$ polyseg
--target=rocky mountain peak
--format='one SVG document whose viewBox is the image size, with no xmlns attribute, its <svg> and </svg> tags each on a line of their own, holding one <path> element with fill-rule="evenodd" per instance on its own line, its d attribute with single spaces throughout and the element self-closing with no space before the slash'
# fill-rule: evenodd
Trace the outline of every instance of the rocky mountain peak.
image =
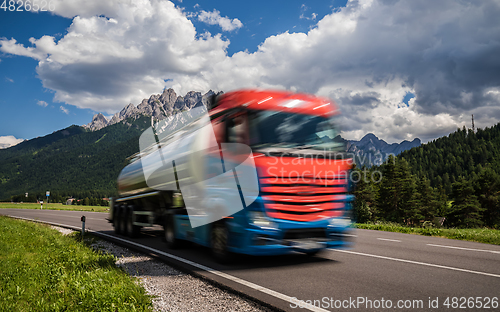
<svg viewBox="0 0 500 312">
<path fill-rule="evenodd" d="M 108 126 L 122 121 L 132 117 L 137 118 L 142 115 L 150 116 L 156 119 L 161 120 L 176 114 L 175 112 L 189 110 L 195 107 L 203 106 L 207 106 L 211 100 L 213 95 L 217 95 L 223 92 L 216 93 L 211 90 L 204 94 L 200 93 L 201 92 L 190 91 L 183 97 L 177 95 L 173 89 L 169 88 L 163 90 L 162 94 L 153 94 L 148 99 L 144 99 L 136 106 L 131 103 L 118 112 L 109 120 L 100 113 L 93 116 L 92 122 L 83 126 L 92 131 L 96 131 Z"/>
<path fill-rule="evenodd" d="M 347 152 L 353 154 L 355 159 L 356 164 L 360 167 L 364 165 L 370 167 L 373 165 L 379 165 L 388 158 L 389 154 L 397 155 L 404 151 L 421 145 L 420 139 L 416 138 L 411 142 L 405 140 L 399 143 L 395 143 L 389 144 L 372 133 L 368 133 L 360 141 L 352 140 L 347 141 Z"/>
<path fill-rule="evenodd" d="M 91 123 L 84 125 L 84 127 L 92 131 L 95 131 L 100 129 L 106 126 L 109 122 L 109 120 L 101 113 L 97 113 L 99 114 L 94 115 Z"/>
</svg>

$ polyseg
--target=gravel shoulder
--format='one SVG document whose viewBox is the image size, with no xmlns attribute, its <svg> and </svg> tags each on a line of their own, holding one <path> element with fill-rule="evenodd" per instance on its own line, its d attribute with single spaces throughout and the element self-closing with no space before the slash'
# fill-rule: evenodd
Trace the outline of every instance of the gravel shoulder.
<svg viewBox="0 0 500 312">
<path fill-rule="evenodd" d="M 122 268 L 130 275 L 137 278 L 148 293 L 153 296 L 153 305 L 154 311 L 251 311 L 272 311 L 272 310 L 257 303 L 237 295 L 218 288 L 203 280 L 175 269 L 156 259 L 114 244 L 104 240 L 98 240 L 96 243 L 92 244 L 93 248 L 113 255 L 117 258 L 116 265 Z M 65 235 L 74 232 L 68 229 L 52 226 L 52 228 L 56 229 Z"/>
</svg>

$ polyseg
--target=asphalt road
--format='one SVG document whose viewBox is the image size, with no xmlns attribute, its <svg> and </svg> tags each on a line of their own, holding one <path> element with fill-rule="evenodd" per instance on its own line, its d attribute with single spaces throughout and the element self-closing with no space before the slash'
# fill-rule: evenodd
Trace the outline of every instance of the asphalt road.
<svg viewBox="0 0 500 312">
<path fill-rule="evenodd" d="M 367 230 L 357 230 L 354 237 L 355 247 L 349 250 L 327 250 L 314 257 L 297 254 L 274 257 L 239 257 L 236 264 L 225 266 L 214 263 L 208 249 L 194 245 L 178 250 L 168 250 L 161 239 L 162 233 L 160 227 L 143 231 L 140 238 L 134 239 L 114 235 L 112 226 L 105 219 L 108 214 L 91 212 L 9 209 L 0 209 L 0 214 L 15 216 L 77 227 L 81 227 L 80 216 L 86 215 L 86 228 L 118 243 L 131 244 L 133 248 L 162 258 L 174 265 L 191 271 L 226 287 L 230 288 L 278 308 L 289 311 L 382 310 L 413 311 L 428 311 L 479 310 L 500 311 L 500 246 L 432 237 Z"/>
</svg>

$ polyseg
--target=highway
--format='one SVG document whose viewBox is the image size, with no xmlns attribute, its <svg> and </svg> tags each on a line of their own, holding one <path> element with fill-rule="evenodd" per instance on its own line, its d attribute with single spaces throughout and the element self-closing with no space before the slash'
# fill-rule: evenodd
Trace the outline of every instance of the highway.
<svg viewBox="0 0 500 312">
<path fill-rule="evenodd" d="M 367 230 L 355 230 L 355 247 L 349 250 L 327 250 L 313 257 L 297 254 L 274 257 L 238 257 L 235 264 L 224 266 L 213 261 L 207 248 L 191 245 L 178 250 L 169 250 L 161 240 L 161 227 L 144 230 L 139 238 L 135 239 L 115 235 L 105 213 L 19 209 L 0 209 L 0 214 L 38 220 L 77 228 L 81 227 L 80 216 L 86 215 L 86 229 L 113 241 L 156 256 L 175 266 L 182 268 L 277 308 L 287 311 L 384 310 L 418 311 L 485 310 L 500 310 L 498 303 L 500 296 L 500 246 L 432 237 Z"/>
</svg>

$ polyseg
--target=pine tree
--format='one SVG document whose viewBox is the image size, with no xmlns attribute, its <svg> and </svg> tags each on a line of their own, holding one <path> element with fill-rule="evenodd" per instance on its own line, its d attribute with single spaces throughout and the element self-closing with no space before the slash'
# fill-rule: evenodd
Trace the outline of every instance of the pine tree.
<svg viewBox="0 0 500 312">
<path fill-rule="evenodd" d="M 451 210 L 447 217 L 448 221 L 447 224 L 451 226 L 466 228 L 472 228 L 479 227 L 483 225 L 481 212 L 485 210 L 481 206 L 475 194 L 475 191 L 471 182 L 462 178 L 461 180 L 453 184 L 453 189 L 452 193 L 454 201 L 453 201 Z"/>
<path fill-rule="evenodd" d="M 397 185 L 399 181 L 397 181 L 397 172 L 394 155 L 390 155 L 386 163 L 382 167 L 382 180 L 380 185 L 380 189 L 378 195 L 378 199 L 379 213 L 377 217 L 380 219 L 390 221 L 399 222 L 399 215 L 398 211 L 399 195 Z"/>
<path fill-rule="evenodd" d="M 475 193 L 484 211 L 482 221 L 488 226 L 493 227 L 496 225 L 500 224 L 500 176 L 489 167 L 487 167 L 481 171 L 475 181 Z"/>
<path fill-rule="evenodd" d="M 411 174 L 411 172 L 407 161 L 403 158 L 397 161 L 396 171 L 397 175 L 396 177 L 398 192 L 400 195 L 398 206 L 399 210 L 400 221 L 408 225 L 418 225 L 423 218 L 420 211 L 418 199 L 416 193 L 415 176 Z"/>
<path fill-rule="evenodd" d="M 436 191 L 430 186 L 430 182 L 425 178 L 420 178 L 417 182 L 416 193 L 417 197 L 417 201 L 422 219 L 420 220 L 429 221 L 433 221 L 434 217 L 435 217 L 440 205 Z"/>
<path fill-rule="evenodd" d="M 359 181 L 356 183 L 355 188 L 353 193 L 355 196 L 354 208 L 355 218 L 356 222 L 363 223 L 370 221 L 374 221 L 377 214 L 376 201 L 376 197 L 377 191 L 373 181 L 370 180 L 370 176 L 365 177 L 364 172 L 368 172 L 367 175 L 370 175 L 370 171 L 367 171 L 365 167 L 361 169 L 354 169 L 355 172 L 353 176 L 360 177 Z"/>
</svg>

